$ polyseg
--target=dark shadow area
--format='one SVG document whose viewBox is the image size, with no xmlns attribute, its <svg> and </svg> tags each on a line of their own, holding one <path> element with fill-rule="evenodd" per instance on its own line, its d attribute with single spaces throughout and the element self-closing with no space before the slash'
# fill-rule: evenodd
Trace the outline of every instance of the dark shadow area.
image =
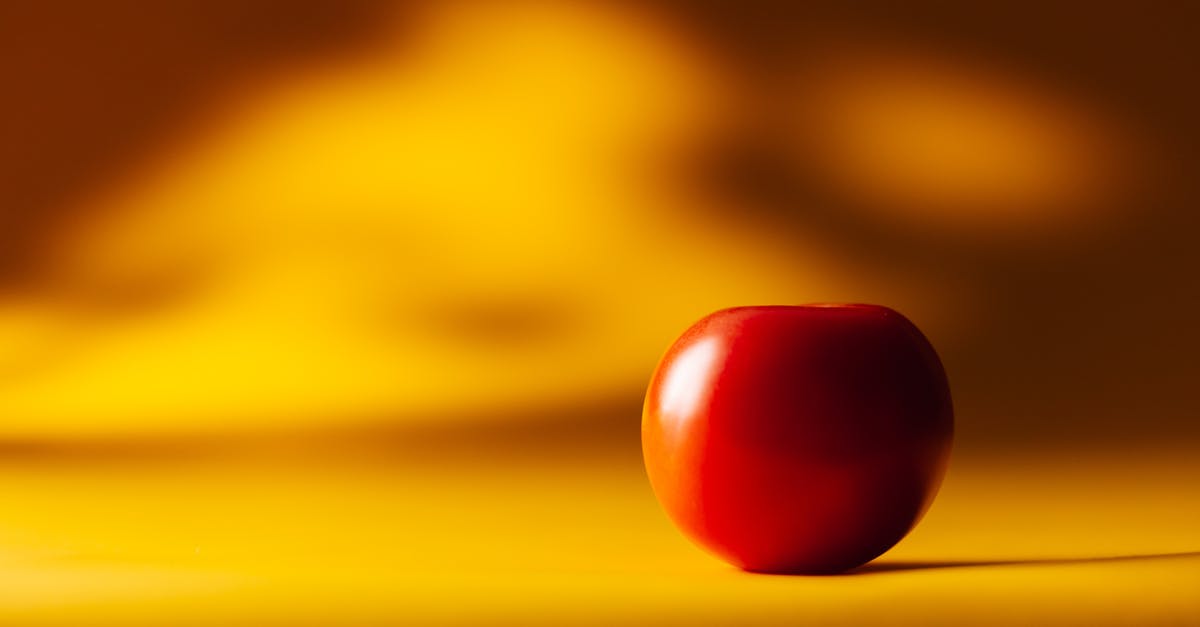
<svg viewBox="0 0 1200 627">
<path fill-rule="evenodd" d="M 1050 566 L 1133 561 L 1200 557 L 1200 551 L 1178 552 L 1071 558 L 1037 558 L 1006 560 L 975 560 L 917 561 L 873 562 L 846 572 L 842 575 L 852 576 L 876 574 L 901 571 L 1000 566 Z"/>
<path fill-rule="evenodd" d="M 80 216 L 76 200 L 161 157 L 175 139 L 198 127 L 239 89 L 285 69 L 328 60 L 369 46 L 404 4 L 377 0 L 279 2 L 275 0 L 155 3 L 125 1 L 94 3 L 73 0 L 66 2 L 16 2 L 0 5 L 0 72 L 5 78 L 5 96 L 0 106 L 0 242 L 0 293 L 37 283 L 48 240 Z"/>
<path fill-rule="evenodd" d="M 1193 154 L 1200 131 L 1194 113 L 1200 92 L 1182 77 L 1194 74 L 1196 62 L 1195 7 L 1187 4 L 1148 12 L 1109 3 L 1086 14 L 1067 6 L 1036 11 L 1009 3 L 916 2 L 899 7 L 881 3 L 693 2 L 661 1 L 736 69 L 746 82 L 746 100 L 754 111 L 697 154 L 695 181 L 713 194 L 753 200 L 728 206 L 756 208 L 735 217 L 764 224 L 781 233 L 812 231 L 865 265 L 905 269 L 916 275 L 979 287 L 987 303 L 976 312 L 979 333 L 952 341 L 933 338 L 954 381 L 957 412 L 972 419 L 963 428 L 964 437 L 1016 448 L 1047 442 L 1075 443 L 1081 434 L 1099 441 L 1120 441 L 1135 431 L 1157 431 L 1165 439 L 1197 439 L 1196 402 L 1188 391 L 1197 371 L 1185 359 L 1200 342 L 1192 321 L 1200 310 L 1200 293 L 1194 288 L 1197 187 Z M 825 60 L 822 44 L 841 40 L 916 50 L 1008 77 L 1036 92 L 1087 105 L 1140 138 L 1152 156 L 1132 164 L 1130 188 L 1086 210 L 1119 215 L 1105 230 L 1068 229 L 1038 242 L 988 242 L 939 231 L 933 226 L 904 226 L 863 217 L 886 213 L 834 186 L 797 153 L 783 127 L 797 114 L 786 90 L 803 63 Z"/>
</svg>

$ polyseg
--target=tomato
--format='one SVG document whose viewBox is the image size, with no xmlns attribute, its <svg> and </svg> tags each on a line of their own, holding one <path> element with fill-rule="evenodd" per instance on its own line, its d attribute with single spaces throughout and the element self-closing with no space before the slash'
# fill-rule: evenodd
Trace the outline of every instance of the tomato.
<svg viewBox="0 0 1200 627">
<path fill-rule="evenodd" d="M 917 523 L 934 498 L 947 465 L 953 431 L 953 414 L 946 374 L 932 345 L 909 320 L 889 308 L 873 305 L 745 306 L 716 312 L 694 324 L 670 347 L 651 379 L 643 410 L 642 437 L 644 459 L 653 490 L 669 516 L 688 537 L 730 563 L 752 572 L 837 573 L 864 564 L 890 549 Z"/>
</svg>

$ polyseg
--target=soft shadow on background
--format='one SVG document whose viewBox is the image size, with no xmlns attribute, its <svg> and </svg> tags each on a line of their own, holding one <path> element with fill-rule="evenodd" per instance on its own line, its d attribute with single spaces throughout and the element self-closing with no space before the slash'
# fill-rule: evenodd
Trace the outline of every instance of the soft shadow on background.
<svg viewBox="0 0 1200 627">
<path fill-rule="evenodd" d="M 948 364 L 960 417 L 961 444 L 968 448 L 1195 441 L 1196 315 L 1195 60 L 1189 14 L 1114 7 L 1028 11 L 1002 5 L 844 8 L 833 4 L 795 8 L 785 3 L 501 4 L 485 9 L 450 3 L 248 3 L 9 4 L 4 9 L 3 57 L 12 96 L 3 103 L 0 336 L 4 343 L 0 400 L 23 437 L 225 429 L 233 422 L 264 422 L 285 429 L 298 408 L 284 398 L 302 389 L 318 423 L 358 416 L 518 413 L 618 397 L 636 402 L 646 373 L 674 333 L 712 308 L 748 302 L 877 301 L 905 310 L 932 336 Z M 185 386 L 142 379 L 147 370 L 196 381 L 230 402 L 197 401 Z M 258 387 L 228 383 L 243 370 L 278 379 Z"/>
</svg>

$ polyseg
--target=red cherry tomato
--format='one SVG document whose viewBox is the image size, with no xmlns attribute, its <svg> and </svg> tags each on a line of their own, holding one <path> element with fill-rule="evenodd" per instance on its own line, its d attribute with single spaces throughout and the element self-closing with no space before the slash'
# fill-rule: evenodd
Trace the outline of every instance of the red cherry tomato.
<svg viewBox="0 0 1200 627">
<path fill-rule="evenodd" d="M 642 433 L 644 460 L 653 489 L 669 516 L 688 537 L 734 565 L 753 572 L 837 573 L 864 564 L 885 552 L 909 532 L 932 502 L 947 464 L 953 431 L 952 407 L 945 372 L 931 344 L 911 322 L 890 308 L 872 305 L 750 306 L 717 311 L 696 323 L 671 346 L 651 379 L 644 407 Z"/>
</svg>

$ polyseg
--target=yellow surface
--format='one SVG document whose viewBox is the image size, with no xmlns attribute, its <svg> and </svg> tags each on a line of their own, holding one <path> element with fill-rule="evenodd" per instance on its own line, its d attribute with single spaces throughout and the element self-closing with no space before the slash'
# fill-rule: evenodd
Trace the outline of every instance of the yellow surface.
<svg viewBox="0 0 1200 627">
<path fill-rule="evenodd" d="M 1200 624 L 1200 462 L 1182 453 L 973 457 L 955 464 L 933 509 L 912 535 L 875 565 L 842 577 L 753 576 L 728 567 L 688 544 L 660 513 L 633 451 L 575 451 L 550 441 L 537 457 L 521 450 L 466 451 L 418 446 L 390 452 L 387 446 L 342 447 L 337 455 L 307 448 L 214 450 L 210 455 L 140 455 L 36 450 L 9 456 L 0 471 L 0 623 L 8 625 L 75 624 L 354 624 L 400 623 L 576 624 L 846 624 Z"/>
</svg>

